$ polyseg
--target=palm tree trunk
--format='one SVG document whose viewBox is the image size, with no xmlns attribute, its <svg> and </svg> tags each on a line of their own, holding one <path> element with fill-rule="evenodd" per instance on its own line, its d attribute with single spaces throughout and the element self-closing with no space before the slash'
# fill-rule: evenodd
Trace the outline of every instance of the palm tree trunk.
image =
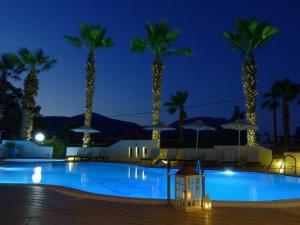
<svg viewBox="0 0 300 225">
<path fill-rule="evenodd" d="M 275 109 L 273 109 L 273 126 L 274 138 L 274 142 L 275 152 L 277 152 L 278 144 L 278 139 L 277 124 L 277 110 Z"/>
<path fill-rule="evenodd" d="M 21 138 L 25 140 L 29 140 L 32 138 L 33 124 L 34 115 L 34 111 L 36 107 L 35 96 L 37 95 L 39 82 L 35 73 L 32 72 L 28 74 L 29 75 L 25 78 L 24 85 L 24 94 L 22 100 L 22 119 L 21 130 L 20 135 L 21 133 Z"/>
<path fill-rule="evenodd" d="M 161 104 L 162 84 L 162 78 L 164 66 L 159 56 L 156 56 L 155 60 L 152 65 L 153 78 L 152 97 L 153 117 L 153 124 L 154 128 L 152 132 L 152 140 L 156 141 L 159 148 L 160 144 L 160 133 L 158 129 L 154 129 L 156 125 L 157 127 L 160 121 L 160 110 Z"/>
<path fill-rule="evenodd" d="M 257 93 L 256 89 L 257 83 L 257 65 L 255 61 L 254 57 L 251 53 L 250 55 L 248 55 L 243 65 L 243 72 L 242 79 L 244 92 L 246 99 L 246 117 L 249 124 L 256 126 L 256 97 Z M 255 146 L 256 144 L 256 134 L 254 130 L 248 130 L 247 133 L 247 144 L 250 146 Z"/>
<path fill-rule="evenodd" d="M 289 145 L 289 106 L 287 100 L 284 99 L 282 105 L 282 111 L 283 121 L 284 137 L 284 150 L 287 151 L 288 151 Z"/>
<path fill-rule="evenodd" d="M 0 79 L 0 120 L 3 116 L 3 115 L 6 103 L 6 99 L 7 85 L 7 79 L 3 76 L 1 76 Z"/>
<path fill-rule="evenodd" d="M 185 114 L 183 109 L 181 108 L 180 107 L 179 120 L 179 138 L 180 140 L 184 140 L 184 127 L 183 129 L 185 118 Z"/>
<path fill-rule="evenodd" d="M 86 126 L 91 127 L 92 114 L 93 110 L 93 101 L 95 89 L 95 78 L 96 74 L 95 67 L 94 52 L 90 52 L 88 58 L 86 66 L 86 82 L 87 80 L 86 87 L 86 99 L 85 118 L 85 122 L 84 122 Z M 91 138 L 90 134 L 85 133 L 83 137 L 83 147 L 87 147 L 90 146 L 91 142 Z"/>
</svg>

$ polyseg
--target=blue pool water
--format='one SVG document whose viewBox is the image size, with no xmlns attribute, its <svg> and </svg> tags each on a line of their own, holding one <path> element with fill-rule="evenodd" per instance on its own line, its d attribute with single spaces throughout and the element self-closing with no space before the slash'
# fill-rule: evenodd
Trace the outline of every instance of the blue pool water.
<svg viewBox="0 0 300 225">
<path fill-rule="evenodd" d="M 166 198 L 166 169 L 141 167 L 135 165 L 108 163 L 73 163 L 54 162 L 50 163 L 12 164 L 0 167 L 0 183 L 47 184 L 64 186 L 92 193 L 127 197 L 152 198 L 162 199 Z M 214 200 L 251 201 L 277 200 L 282 199 L 300 198 L 300 177 L 282 176 L 270 174 L 249 172 L 236 172 L 216 170 L 206 170 L 206 193 Z M 171 183 L 172 196 L 174 199 L 174 175 L 177 170 L 172 170 Z"/>
</svg>

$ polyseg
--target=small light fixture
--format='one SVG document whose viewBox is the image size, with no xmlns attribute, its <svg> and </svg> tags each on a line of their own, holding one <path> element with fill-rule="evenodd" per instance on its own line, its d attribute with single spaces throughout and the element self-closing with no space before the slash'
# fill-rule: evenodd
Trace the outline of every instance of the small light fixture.
<svg viewBox="0 0 300 225">
<path fill-rule="evenodd" d="M 210 196 L 206 195 L 203 200 L 203 209 L 208 211 L 212 209 L 212 202 L 209 197 Z"/>
<path fill-rule="evenodd" d="M 36 133 L 35 137 L 34 137 L 36 141 L 42 143 L 45 139 L 45 135 L 43 133 L 39 132 L 37 133 Z"/>
</svg>

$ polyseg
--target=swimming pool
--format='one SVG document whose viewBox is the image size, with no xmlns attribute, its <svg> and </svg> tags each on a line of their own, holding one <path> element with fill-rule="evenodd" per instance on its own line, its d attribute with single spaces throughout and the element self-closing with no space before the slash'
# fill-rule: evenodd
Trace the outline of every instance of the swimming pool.
<svg viewBox="0 0 300 225">
<path fill-rule="evenodd" d="M 166 178 L 166 169 L 144 167 L 126 164 L 108 163 L 74 163 L 53 162 L 49 163 L 10 164 L 0 167 L 0 183 L 44 184 L 64 186 L 92 193 L 126 197 L 165 199 L 167 195 Z M 300 177 L 285 176 L 270 174 L 250 172 L 238 172 L 215 170 L 206 170 L 206 193 L 214 200 L 247 201 L 260 201 L 299 198 L 300 198 Z M 171 172 L 171 195 L 174 199 L 174 176 L 177 170 L 173 169 Z"/>
</svg>

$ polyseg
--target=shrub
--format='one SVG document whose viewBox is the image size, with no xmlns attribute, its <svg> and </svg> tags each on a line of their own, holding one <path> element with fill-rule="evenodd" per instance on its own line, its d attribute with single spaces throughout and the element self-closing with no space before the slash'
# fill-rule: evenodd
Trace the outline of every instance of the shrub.
<svg viewBox="0 0 300 225">
<path fill-rule="evenodd" d="M 52 137 L 54 138 L 51 138 L 46 141 L 45 145 L 53 147 L 53 153 L 52 157 L 55 158 L 63 158 L 65 154 L 65 146 L 63 142 L 59 139 L 56 137 Z"/>
</svg>

